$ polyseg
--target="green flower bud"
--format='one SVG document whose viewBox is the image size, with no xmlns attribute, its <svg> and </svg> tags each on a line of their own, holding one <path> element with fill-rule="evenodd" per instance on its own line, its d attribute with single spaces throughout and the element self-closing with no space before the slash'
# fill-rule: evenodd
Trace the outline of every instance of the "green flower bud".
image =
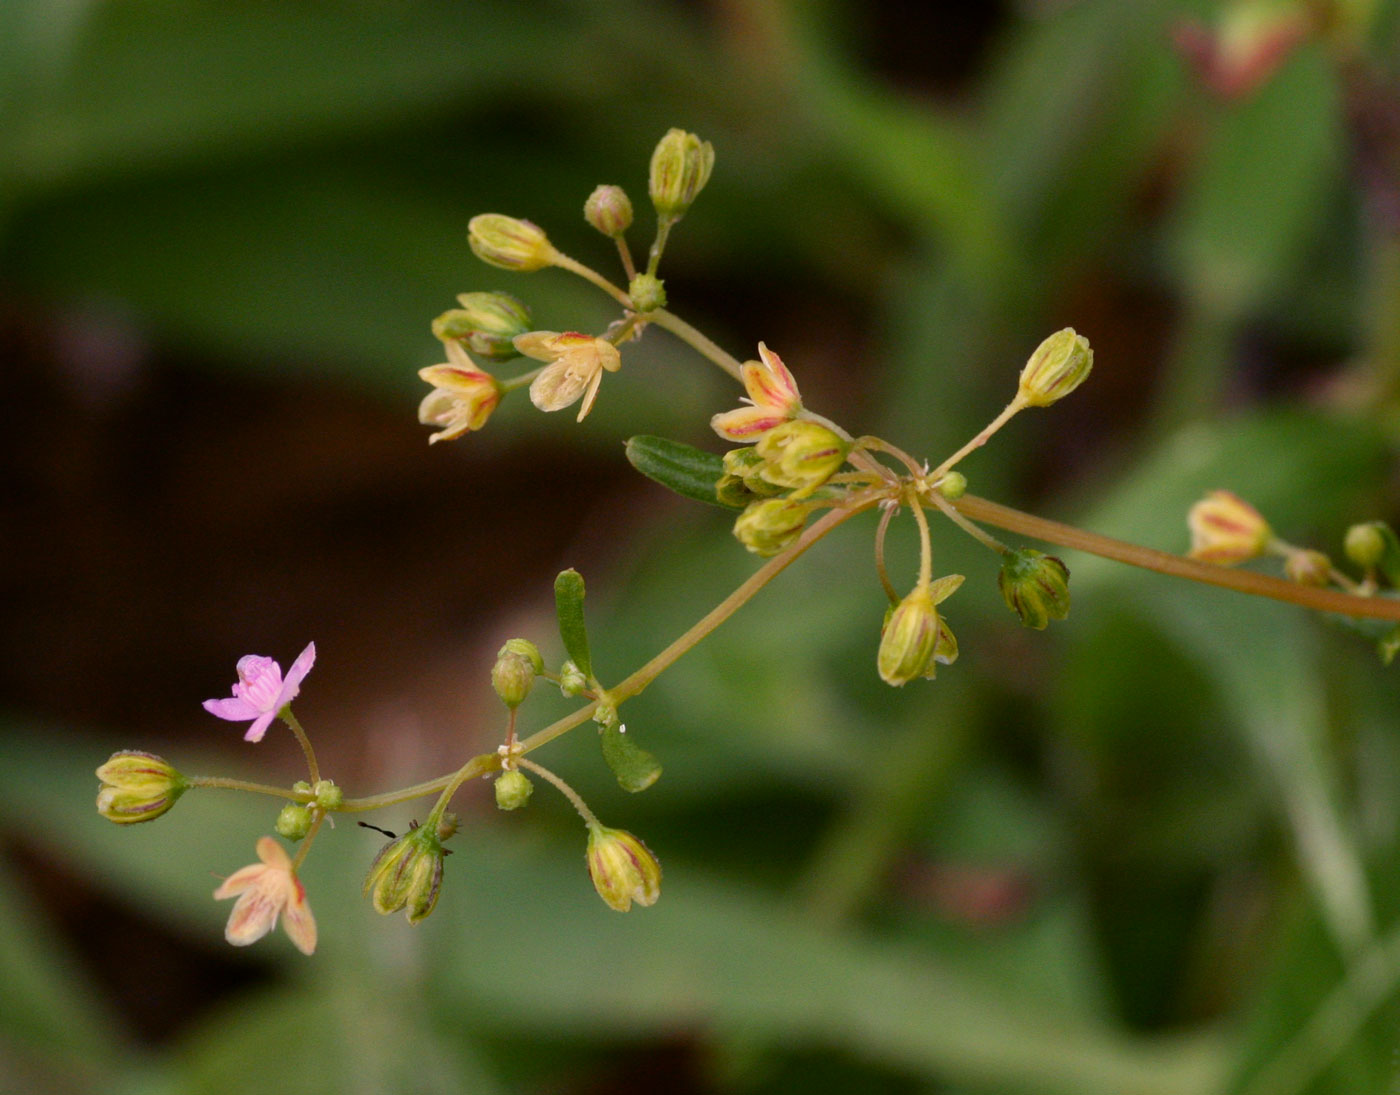
<svg viewBox="0 0 1400 1095">
<path fill-rule="evenodd" d="M 588 683 L 585 675 L 581 670 L 571 659 L 562 663 L 559 678 L 560 687 L 562 695 L 571 697 L 580 695 L 586 688 Z"/>
<path fill-rule="evenodd" d="M 785 422 L 766 432 L 754 448 L 765 463 L 761 476 L 778 486 L 797 490 L 793 498 L 806 497 L 827 481 L 844 463 L 851 446 L 832 430 L 815 422 L 799 419 Z"/>
<path fill-rule="evenodd" d="M 101 783 L 96 802 L 98 812 L 110 821 L 126 824 L 152 820 L 169 810 L 189 786 L 184 777 L 166 761 L 152 753 L 140 751 L 119 751 L 95 771 Z"/>
<path fill-rule="evenodd" d="M 1289 553 L 1286 558 L 1284 568 L 1286 577 L 1291 581 L 1305 586 L 1324 587 L 1330 584 L 1332 568 L 1331 560 L 1325 553 L 1312 549 L 1301 549 Z"/>
<path fill-rule="evenodd" d="M 936 488 L 943 497 L 951 500 L 955 500 L 963 496 L 967 487 L 967 479 L 963 474 L 954 470 L 945 473 L 941 478 Z"/>
<path fill-rule="evenodd" d="M 1043 407 L 1051 404 L 1069 394 L 1086 379 L 1092 369 L 1093 353 L 1087 340 L 1070 328 L 1066 328 L 1045 339 L 1029 358 L 1020 375 L 1019 396 L 1027 405 Z"/>
<path fill-rule="evenodd" d="M 502 268 L 522 272 L 532 272 L 551 265 L 557 253 L 542 230 L 529 221 L 494 213 L 477 215 L 469 223 L 468 241 L 472 250 L 483 262 Z"/>
<path fill-rule="evenodd" d="M 722 458 L 723 466 L 728 475 L 738 479 L 748 491 L 761 497 L 771 497 L 783 492 L 783 488 L 764 477 L 763 473 L 769 464 L 758 452 L 754 445 L 727 451 Z"/>
<path fill-rule="evenodd" d="M 736 520 L 732 533 L 749 551 L 762 556 L 776 555 L 792 544 L 799 536 L 811 509 L 810 504 L 786 498 L 771 498 L 751 503 Z"/>
<path fill-rule="evenodd" d="M 543 669 L 543 662 L 537 648 L 527 640 L 515 639 L 509 641 L 500 649 L 492 670 L 492 684 L 498 695 L 507 706 L 513 709 L 523 702 L 531 690 L 535 676 Z"/>
<path fill-rule="evenodd" d="M 606 236 L 617 238 L 627 231 L 633 220 L 633 208 L 631 200 L 622 188 L 614 185 L 598 185 L 585 202 L 584 215 L 587 223 Z"/>
<path fill-rule="evenodd" d="M 672 127 L 656 146 L 650 163 L 649 192 L 652 203 L 660 219 L 673 222 L 683 216 L 708 180 L 714 164 L 714 152 L 710 142 L 703 142 L 695 135 Z"/>
<path fill-rule="evenodd" d="M 443 873 L 444 853 L 439 836 L 427 826 L 419 826 L 385 845 L 376 856 L 370 867 L 363 888 L 364 894 L 370 897 L 376 911 L 385 916 L 406 908 L 408 921 L 414 925 L 430 914 L 438 899 Z"/>
<path fill-rule="evenodd" d="M 310 789 L 314 796 L 316 805 L 323 811 L 337 810 L 343 802 L 343 791 L 331 780 L 322 779 L 317 781 Z"/>
<path fill-rule="evenodd" d="M 298 841 L 304 838 L 310 830 L 313 819 L 312 812 L 307 806 L 297 803 L 287 803 L 280 812 L 275 823 L 275 828 L 278 834 L 291 841 Z"/>
<path fill-rule="evenodd" d="M 630 281 L 628 293 L 635 308 L 639 313 L 647 313 L 666 306 L 667 300 L 662 279 L 646 273 L 639 273 Z"/>
<path fill-rule="evenodd" d="M 1043 630 L 1051 619 L 1064 619 L 1068 614 L 1070 603 L 1067 566 L 1059 559 L 1028 547 L 1005 553 L 997 583 L 1007 604 L 1018 615 L 1025 626 Z"/>
<path fill-rule="evenodd" d="M 526 805 L 533 791 L 533 784 L 523 773 L 517 770 L 505 771 L 496 779 L 494 787 L 497 806 L 503 810 L 515 810 Z"/>
<path fill-rule="evenodd" d="M 639 839 L 629 833 L 593 823 L 589 827 L 587 858 L 589 874 L 598 893 L 609 906 L 620 912 L 628 912 L 633 902 L 643 906 L 652 906 L 660 896 L 661 868 L 656 858 Z"/>
<path fill-rule="evenodd" d="M 1357 566 L 1369 571 L 1379 566 L 1385 556 L 1387 545 L 1386 526 L 1381 522 L 1373 521 L 1353 525 L 1347 531 L 1344 542 L 1345 553 L 1350 561 Z"/>
<path fill-rule="evenodd" d="M 515 297 L 502 292 L 474 292 L 457 296 L 462 308 L 446 311 L 432 322 L 432 330 L 435 337 L 444 342 L 455 340 L 463 342 L 468 350 L 480 356 L 499 361 L 519 356 L 511 340 L 532 329 L 529 308 Z"/>
</svg>

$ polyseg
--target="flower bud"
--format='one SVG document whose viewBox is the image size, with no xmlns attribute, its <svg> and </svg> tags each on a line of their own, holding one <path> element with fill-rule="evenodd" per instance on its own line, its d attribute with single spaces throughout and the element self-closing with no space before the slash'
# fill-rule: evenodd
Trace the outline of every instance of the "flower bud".
<svg viewBox="0 0 1400 1095">
<path fill-rule="evenodd" d="M 778 486 L 797 489 L 794 498 L 806 497 L 828 480 L 844 463 L 851 446 L 832 430 L 815 422 L 799 419 L 785 422 L 764 434 L 755 447 L 757 453 L 765 462 L 761 476 Z"/>
<path fill-rule="evenodd" d="M 109 820 L 123 824 L 152 820 L 170 809 L 189 786 L 184 777 L 167 762 L 155 754 L 139 751 L 119 751 L 95 771 L 101 783 L 96 802 L 98 812 Z"/>
<path fill-rule="evenodd" d="M 661 220 L 674 222 L 683 216 L 708 180 L 714 164 L 714 151 L 710 142 L 703 142 L 695 135 L 672 127 L 656 146 L 650 163 L 649 192 L 652 203 Z"/>
<path fill-rule="evenodd" d="M 491 673 L 492 684 L 500 699 L 511 709 L 518 707 L 528 695 L 531 690 L 538 666 L 542 669 L 542 662 L 536 649 L 533 658 L 526 652 L 508 642 L 499 652 Z M 527 641 L 518 639 L 521 644 Z"/>
<path fill-rule="evenodd" d="M 940 479 L 936 488 L 943 497 L 950 500 L 955 500 L 963 496 L 967 487 L 967 478 L 961 473 L 954 470 L 945 473 Z"/>
<path fill-rule="evenodd" d="M 503 810 L 515 810 L 526 805 L 533 791 L 533 783 L 519 770 L 511 770 L 502 773 L 496 780 L 494 787 L 497 806 Z"/>
<path fill-rule="evenodd" d="M 1357 566 L 1369 571 L 1379 566 L 1385 557 L 1387 545 L 1386 526 L 1381 522 L 1372 521 L 1353 525 L 1347 531 L 1344 542 L 1344 550 L 1349 560 Z"/>
<path fill-rule="evenodd" d="M 587 678 L 580 668 L 571 660 L 566 660 L 561 667 L 559 678 L 561 693 L 565 696 L 571 697 L 580 695 L 587 687 Z"/>
<path fill-rule="evenodd" d="M 768 466 L 767 462 L 758 452 L 754 445 L 727 451 L 722 458 L 723 466 L 727 475 L 738 479 L 748 491 L 761 497 L 769 497 L 782 493 L 783 488 L 763 476 L 764 469 Z"/>
<path fill-rule="evenodd" d="M 490 212 L 473 217 L 469 223 L 468 243 L 478 258 L 491 265 L 520 272 L 532 272 L 551 265 L 557 253 L 541 229 L 529 221 Z"/>
<path fill-rule="evenodd" d="M 1331 560 L 1325 553 L 1312 549 L 1300 549 L 1289 553 L 1285 560 L 1284 568 L 1286 577 L 1291 581 L 1306 586 L 1324 587 L 1330 584 L 1332 568 Z"/>
<path fill-rule="evenodd" d="M 1271 528 L 1259 512 L 1232 492 L 1216 489 L 1194 504 L 1188 512 L 1187 521 L 1192 540 L 1189 557 L 1205 562 L 1228 566 L 1237 564 L 1262 556 L 1273 537 Z"/>
<path fill-rule="evenodd" d="M 295 803 L 287 803 L 280 812 L 275 823 L 275 829 L 278 834 L 291 841 L 298 841 L 304 838 L 310 830 L 313 819 L 311 810 L 303 804 Z"/>
<path fill-rule="evenodd" d="M 1025 548 L 1005 553 L 997 583 L 1006 603 L 1020 618 L 1024 626 L 1043 631 L 1051 619 L 1064 619 L 1068 614 L 1070 603 L 1067 568 L 1061 560 L 1033 549 Z"/>
<path fill-rule="evenodd" d="M 639 839 L 629 833 L 593 823 L 589 827 L 587 858 L 589 874 L 598 893 L 609 906 L 618 911 L 628 912 L 633 902 L 643 906 L 652 906 L 660 896 L 661 868 L 656 858 Z"/>
<path fill-rule="evenodd" d="M 771 556 L 779 553 L 795 541 L 801 532 L 811 508 L 809 504 L 785 498 L 771 498 L 752 503 L 738 516 L 732 532 L 749 551 L 762 556 Z"/>
<path fill-rule="evenodd" d="M 363 888 L 364 895 L 370 896 L 376 912 L 387 915 L 406 908 L 409 923 L 416 924 L 430 914 L 438 898 L 443 873 L 444 851 L 437 833 L 428 826 L 419 826 L 385 845 L 376 856 L 369 869 Z"/>
<path fill-rule="evenodd" d="M 951 664 L 958 656 L 956 639 L 935 607 L 950 596 L 964 582 L 962 575 L 948 575 L 929 584 L 918 586 L 886 615 L 877 660 L 877 668 L 882 679 L 890 685 L 899 686 L 919 677 L 934 678 L 937 664 Z"/>
<path fill-rule="evenodd" d="M 620 186 L 606 184 L 597 186 L 585 202 L 584 215 L 587 223 L 606 236 L 617 238 L 627 231 L 633 220 L 633 208 L 630 198 Z"/>
<path fill-rule="evenodd" d="M 511 340 L 531 329 L 529 308 L 515 297 L 502 292 L 473 292 L 458 295 L 461 308 L 444 312 L 432 322 L 433 335 L 444 342 L 455 340 L 463 342 L 468 350 L 480 356 L 499 361 L 519 356 Z"/>
<path fill-rule="evenodd" d="M 1020 375 L 1019 396 L 1027 405 L 1043 407 L 1051 404 L 1069 394 L 1085 380 L 1091 371 L 1093 354 L 1087 339 L 1079 335 L 1071 328 L 1066 328 L 1046 338 L 1029 358 Z"/>
<path fill-rule="evenodd" d="M 646 273 L 639 273 L 629 283 L 628 293 L 637 312 L 646 313 L 665 307 L 667 300 L 662 279 Z"/>
</svg>

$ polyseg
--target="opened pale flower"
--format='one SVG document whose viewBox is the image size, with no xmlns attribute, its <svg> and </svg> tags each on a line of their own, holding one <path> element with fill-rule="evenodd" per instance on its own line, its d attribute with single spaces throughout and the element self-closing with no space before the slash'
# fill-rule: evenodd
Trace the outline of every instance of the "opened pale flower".
<svg viewBox="0 0 1400 1095">
<path fill-rule="evenodd" d="M 562 409 L 583 398 L 577 421 L 582 421 L 592 408 L 604 371 L 617 371 L 621 365 L 620 355 L 615 345 L 606 340 L 578 332 L 534 331 L 514 338 L 514 346 L 522 354 L 549 363 L 531 383 L 530 398 L 540 410 L 548 412 Z"/>
<path fill-rule="evenodd" d="M 240 659 L 236 666 L 239 680 L 233 685 L 231 697 L 203 701 L 205 711 L 228 721 L 251 721 L 244 739 L 251 742 L 260 741 L 275 716 L 297 696 L 301 682 L 311 669 L 315 659 L 315 643 L 309 643 L 290 668 L 284 680 L 279 663 L 266 656 L 249 655 Z"/>
<path fill-rule="evenodd" d="M 435 388 L 420 403 L 418 415 L 421 424 L 444 427 L 429 437 L 429 443 L 453 439 L 467 432 L 481 429 L 501 399 L 500 387 L 492 376 L 477 367 L 460 343 L 455 340 L 445 342 L 449 362 L 420 369 L 418 376 Z"/>
<path fill-rule="evenodd" d="M 316 923 L 307 902 L 304 888 L 297 877 L 287 853 L 275 839 L 265 836 L 258 840 L 256 848 L 260 862 L 242 868 L 227 877 L 214 893 L 215 900 L 237 897 L 226 927 L 225 935 L 228 942 L 236 947 L 250 945 L 274 929 L 281 918 L 285 932 L 297 948 L 307 955 L 314 953 L 317 940 Z"/>
<path fill-rule="evenodd" d="M 749 397 L 740 401 L 750 405 L 712 416 L 711 426 L 721 436 L 736 442 L 750 443 L 769 430 L 797 416 L 802 410 L 801 399 L 795 380 L 779 356 L 760 343 L 758 347 L 761 361 L 743 363 L 740 374 Z"/>
</svg>

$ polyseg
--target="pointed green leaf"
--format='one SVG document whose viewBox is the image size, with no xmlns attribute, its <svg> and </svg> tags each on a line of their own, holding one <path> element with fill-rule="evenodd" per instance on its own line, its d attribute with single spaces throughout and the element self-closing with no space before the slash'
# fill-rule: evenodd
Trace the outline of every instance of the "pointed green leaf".
<svg viewBox="0 0 1400 1095">
<path fill-rule="evenodd" d="M 631 792 L 639 792 L 648 788 L 660 777 L 662 769 L 660 763 L 654 755 L 638 746 L 633 738 L 626 733 L 626 729 L 614 721 L 601 728 L 600 734 L 604 759 L 624 790 Z"/>
<path fill-rule="evenodd" d="M 557 575 L 555 586 L 556 607 L 561 637 L 568 656 L 589 679 L 594 679 L 584 617 L 583 603 L 585 590 L 583 578 L 576 570 L 570 568 Z"/>
<path fill-rule="evenodd" d="M 740 509 L 744 507 L 720 501 L 716 493 L 716 483 L 725 474 L 721 456 L 678 442 L 654 436 L 634 436 L 626 442 L 626 454 L 629 461 L 639 472 L 663 486 L 685 497 L 729 509 Z"/>
</svg>

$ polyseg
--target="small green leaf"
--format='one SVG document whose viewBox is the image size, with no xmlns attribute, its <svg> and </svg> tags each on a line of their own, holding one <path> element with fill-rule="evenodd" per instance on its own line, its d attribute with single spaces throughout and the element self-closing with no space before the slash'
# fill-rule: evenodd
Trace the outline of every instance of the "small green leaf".
<svg viewBox="0 0 1400 1095">
<path fill-rule="evenodd" d="M 590 680 L 594 678 L 584 616 L 583 606 L 585 590 L 583 578 L 577 571 L 571 568 L 560 573 L 556 578 L 555 587 L 556 608 L 561 638 L 568 656 Z"/>
<path fill-rule="evenodd" d="M 640 792 L 654 784 L 661 774 L 661 764 L 654 755 L 638 746 L 622 727 L 615 720 L 599 729 L 604 759 L 616 777 L 620 786 L 628 792 Z"/>
<path fill-rule="evenodd" d="M 716 483 L 725 474 L 721 456 L 678 442 L 654 436 L 634 436 L 626 442 L 626 454 L 629 461 L 639 472 L 663 486 L 685 497 L 729 509 L 742 509 L 742 505 L 733 505 L 719 500 L 716 493 Z"/>
</svg>

